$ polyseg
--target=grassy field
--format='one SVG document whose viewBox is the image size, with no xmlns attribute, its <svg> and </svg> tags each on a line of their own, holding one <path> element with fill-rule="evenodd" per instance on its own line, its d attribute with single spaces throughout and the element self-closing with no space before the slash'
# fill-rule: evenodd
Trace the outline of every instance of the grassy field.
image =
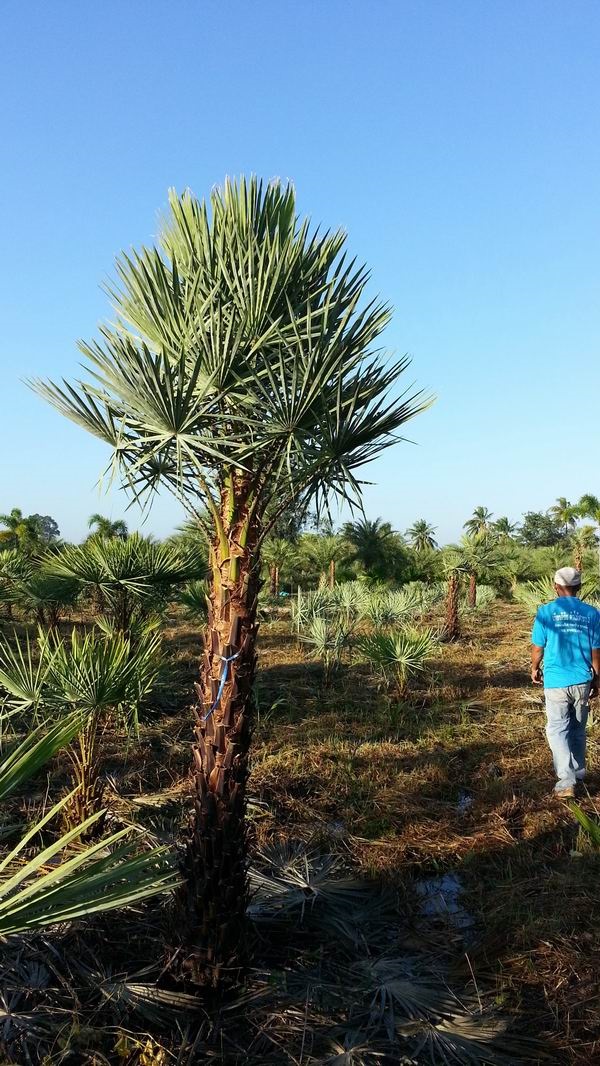
<svg viewBox="0 0 600 1066">
<path fill-rule="evenodd" d="M 311 849 L 338 856 L 343 867 L 371 886 L 384 885 L 399 899 L 404 950 L 444 960 L 445 979 L 462 993 L 493 1008 L 517 1030 L 539 1039 L 547 1057 L 532 1051 L 529 1062 L 600 1063 L 598 883 L 600 858 L 581 837 L 568 806 L 552 797 L 553 775 L 543 732 L 544 718 L 540 694 L 528 684 L 529 618 L 520 608 L 501 603 L 465 619 L 462 641 L 442 647 L 429 672 L 412 687 L 410 702 L 401 705 L 378 687 L 366 667 L 343 667 L 326 689 L 319 664 L 310 662 L 283 619 L 262 624 L 258 702 L 249 809 L 253 850 L 302 841 Z M 175 614 L 168 621 L 166 640 L 170 668 L 141 732 L 141 743 L 108 737 L 106 772 L 114 820 L 141 822 L 152 839 L 167 840 L 185 827 L 189 802 L 190 691 L 199 652 L 197 629 Z M 172 1040 L 149 1041 L 145 1059 L 136 1038 L 116 1029 L 110 1054 L 98 1020 L 65 1021 L 62 1046 L 71 1050 L 64 1058 L 57 1042 L 47 1062 L 206 1062 L 190 1037 L 182 1034 L 179 1055 Z M 134 917 L 112 916 L 71 935 L 72 950 L 104 962 L 105 972 L 139 972 L 158 949 L 149 926 L 141 936 Z M 598 766 L 597 728 L 590 726 L 590 766 Z M 282 1047 L 280 1062 L 318 1061 L 286 1055 Z M 222 1052 L 222 1061 L 245 1061 L 244 1057 Z M 155 905 L 157 926 L 163 919 L 163 905 Z M 593 811 L 593 795 L 582 804 Z"/>
</svg>

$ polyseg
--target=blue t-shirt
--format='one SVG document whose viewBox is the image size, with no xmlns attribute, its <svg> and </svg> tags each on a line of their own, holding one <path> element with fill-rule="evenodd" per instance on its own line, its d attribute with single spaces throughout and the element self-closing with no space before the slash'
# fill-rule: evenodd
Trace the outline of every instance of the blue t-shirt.
<svg viewBox="0 0 600 1066">
<path fill-rule="evenodd" d="M 555 688 L 584 683 L 593 677 L 591 650 L 600 648 L 600 611 L 574 596 L 564 596 L 538 608 L 532 632 L 532 644 L 544 648 L 544 688 Z"/>
</svg>

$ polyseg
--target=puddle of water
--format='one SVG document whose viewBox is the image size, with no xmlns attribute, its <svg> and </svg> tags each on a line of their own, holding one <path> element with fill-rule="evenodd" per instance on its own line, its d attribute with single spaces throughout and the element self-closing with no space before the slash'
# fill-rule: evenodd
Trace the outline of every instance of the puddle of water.
<svg viewBox="0 0 600 1066">
<path fill-rule="evenodd" d="M 334 821 L 327 823 L 327 829 L 330 835 L 335 838 L 345 837 L 347 830 L 344 822 L 340 820 L 334 820 Z"/>
<path fill-rule="evenodd" d="M 457 806 L 458 813 L 465 814 L 469 811 L 473 804 L 473 796 L 465 790 L 460 790 Z"/>
<path fill-rule="evenodd" d="M 455 874 L 446 874 L 440 877 L 423 879 L 416 882 L 416 889 L 419 900 L 419 910 L 422 917 L 437 920 L 445 921 L 455 929 L 468 930 L 474 925 L 474 919 L 460 902 L 463 890 L 460 880 Z"/>
</svg>

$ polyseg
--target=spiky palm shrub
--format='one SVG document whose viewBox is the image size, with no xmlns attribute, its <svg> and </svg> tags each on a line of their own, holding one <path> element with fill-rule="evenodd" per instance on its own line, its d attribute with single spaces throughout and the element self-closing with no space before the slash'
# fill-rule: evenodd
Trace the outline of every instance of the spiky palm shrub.
<svg viewBox="0 0 600 1066">
<path fill-rule="evenodd" d="M 7 618 L 11 618 L 19 584 L 32 572 L 32 561 L 17 548 L 9 548 L 0 549 L 0 601 L 5 605 Z"/>
<path fill-rule="evenodd" d="M 65 808 L 71 797 L 66 796 L 43 815 L 0 861 L 0 936 L 20 933 L 138 902 L 142 899 L 177 888 L 180 878 L 172 855 L 165 846 L 141 853 L 129 829 L 120 830 L 96 844 L 72 851 L 70 847 L 82 833 L 90 832 L 105 812 L 99 811 L 31 857 L 31 848 L 34 841 Z M 82 727 L 82 715 L 76 710 L 50 726 L 40 726 L 28 735 L 25 740 L 6 753 L 0 764 L 0 801 L 4 801 L 18 789 L 22 789 L 57 752 L 73 740 Z"/>
<path fill-rule="evenodd" d="M 356 642 L 356 649 L 364 655 L 387 683 L 393 681 L 399 696 L 406 696 L 409 678 L 424 671 L 439 642 L 439 638 L 433 629 L 420 630 L 412 626 L 408 626 L 396 632 L 377 631 L 359 638 Z"/>
<path fill-rule="evenodd" d="M 205 580 L 195 580 L 184 586 L 178 593 L 178 599 L 185 607 L 190 617 L 199 620 L 206 620 L 208 612 L 208 601 L 209 589 Z"/>
<path fill-rule="evenodd" d="M 14 594 L 14 603 L 20 607 L 22 611 L 39 625 L 54 629 L 68 610 L 76 605 L 80 590 L 78 582 L 71 578 L 60 576 L 52 572 L 52 562 L 46 562 L 38 569 L 31 569 L 28 575 L 16 583 Z"/>
<path fill-rule="evenodd" d="M 534 615 L 542 604 L 548 603 L 556 598 L 556 592 L 552 578 L 546 578 L 535 581 L 516 584 L 513 590 L 513 599 L 525 607 L 530 614 Z M 582 580 L 580 597 L 588 602 L 594 603 L 598 593 L 598 583 L 595 577 Z"/>
<path fill-rule="evenodd" d="M 79 546 L 69 545 L 47 563 L 50 573 L 58 579 L 75 581 L 83 589 L 94 593 L 114 631 L 128 636 L 156 610 L 163 607 L 172 590 L 190 581 L 204 576 L 206 571 L 205 563 L 193 546 L 156 543 L 137 534 L 133 534 L 126 539 L 94 537 Z"/>
<path fill-rule="evenodd" d="M 421 608 L 420 598 L 417 592 L 413 589 L 406 588 L 399 591 L 384 589 L 378 589 L 372 590 L 365 600 L 362 613 L 363 617 L 370 620 L 375 627 L 388 627 L 397 625 L 405 622 L 419 612 Z"/>
<path fill-rule="evenodd" d="M 309 647 L 311 655 L 322 662 L 325 686 L 329 686 L 334 672 L 341 664 L 343 653 L 349 647 L 350 639 L 350 632 L 341 617 L 325 617 L 313 616 L 300 637 L 301 641 Z"/>
<path fill-rule="evenodd" d="M 103 785 L 100 775 L 101 755 L 99 746 L 101 734 L 116 713 L 132 715 L 155 683 L 160 660 L 160 638 L 154 633 L 133 647 L 121 634 L 109 636 L 93 633 L 81 636 L 73 629 L 70 641 L 64 641 L 54 633 L 39 635 L 39 659 L 33 659 L 28 641 L 23 647 L 16 636 L 11 643 L 0 641 L 0 689 L 4 690 L 7 707 L 24 712 L 30 709 L 40 716 L 50 719 L 70 709 L 80 714 L 83 724 L 68 752 L 73 770 L 74 789 L 64 813 L 70 826 L 86 821 L 100 810 L 103 797 Z M 102 827 L 95 823 L 95 832 Z"/>
<path fill-rule="evenodd" d="M 192 980 L 216 985 L 236 978 L 245 955 L 244 922 L 247 895 L 245 797 L 252 726 L 261 545 L 278 518 L 299 501 L 320 503 L 329 491 L 347 499 L 361 495 L 356 471 L 396 440 L 398 428 L 426 406 L 421 396 L 391 395 L 408 360 L 386 361 L 375 346 L 391 312 L 378 302 L 362 303 L 368 272 L 340 256 L 346 239 L 342 232 L 312 233 L 308 222 L 297 219 L 293 187 L 242 180 L 213 191 L 209 207 L 189 194 L 170 196 L 170 211 L 156 247 L 129 254 L 118 262 L 119 285 L 113 294 L 117 323 L 101 327 L 101 341 L 81 346 L 94 376 L 75 387 L 38 384 L 39 391 L 64 414 L 110 444 L 127 486 L 141 498 L 162 484 L 177 496 L 204 527 L 211 546 L 211 584 L 208 628 L 201 672 L 194 747 L 195 809 L 185 865 L 187 889 L 182 899 L 182 948 L 178 956 Z M 204 523 L 203 510 L 210 512 L 210 525 Z"/>
</svg>

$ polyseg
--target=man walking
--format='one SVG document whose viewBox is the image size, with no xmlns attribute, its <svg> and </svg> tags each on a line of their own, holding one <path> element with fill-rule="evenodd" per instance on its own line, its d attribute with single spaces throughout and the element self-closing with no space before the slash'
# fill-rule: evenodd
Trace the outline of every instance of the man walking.
<svg viewBox="0 0 600 1066">
<path fill-rule="evenodd" d="M 581 585 L 581 573 L 573 567 L 563 567 L 556 572 L 553 583 L 558 598 L 538 608 L 532 632 L 532 682 L 544 686 L 547 719 L 546 734 L 552 754 L 557 780 L 554 793 L 563 798 L 575 797 L 575 784 L 585 778 L 586 725 L 590 698 L 597 696 L 600 667 L 600 611 L 578 599 Z M 541 670 L 542 660 L 544 665 L 543 680 Z"/>
</svg>

